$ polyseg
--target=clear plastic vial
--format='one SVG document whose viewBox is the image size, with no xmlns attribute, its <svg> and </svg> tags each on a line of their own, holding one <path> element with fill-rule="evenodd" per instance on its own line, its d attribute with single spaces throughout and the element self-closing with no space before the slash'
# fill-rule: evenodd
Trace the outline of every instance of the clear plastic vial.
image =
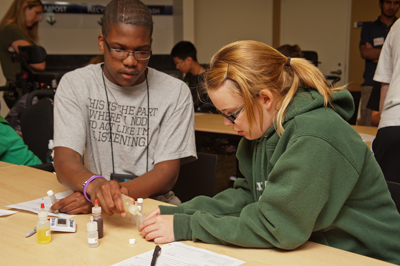
<svg viewBox="0 0 400 266">
<path fill-rule="evenodd" d="M 137 206 L 141 207 L 140 210 L 140 211 L 143 217 L 143 198 L 138 198 L 137 201 Z"/>
<path fill-rule="evenodd" d="M 93 216 L 90 217 L 90 222 L 87 223 L 87 239 L 89 248 L 93 248 L 98 246 L 99 244 L 98 237 L 97 224 L 98 223 L 93 221 Z"/>
<path fill-rule="evenodd" d="M 37 234 L 37 243 L 40 244 L 47 244 L 51 242 L 51 236 L 50 223 L 48 220 L 48 214 L 46 210 L 44 208 L 44 203 L 41 204 L 41 209 L 38 214 L 39 221 L 38 221 L 36 226 Z"/>
<path fill-rule="evenodd" d="M 133 199 L 123 194 L 121 194 L 121 195 L 123 202 L 124 209 L 126 213 L 131 213 L 131 215 L 135 215 L 139 213 L 140 214 L 138 206 L 135 205 Z"/>
<path fill-rule="evenodd" d="M 145 218 L 143 214 L 142 213 L 142 206 L 138 206 L 138 215 L 136 215 L 136 227 L 139 228 L 140 224 L 143 222 Z"/>
<path fill-rule="evenodd" d="M 104 227 L 103 222 L 103 218 L 101 215 L 101 208 L 102 207 L 98 206 L 98 201 L 99 200 L 95 199 L 95 205 L 96 206 L 92 207 L 92 213 L 94 222 L 97 222 L 98 234 L 99 239 L 103 238 L 104 234 L 104 230 L 103 229 Z"/>
<path fill-rule="evenodd" d="M 57 199 L 54 194 L 52 190 L 48 190 L 50 191 L 47 191 L 47 194 L 50 199 L 52 204 L 55 204 L 57 201 Z"/>
</svg>

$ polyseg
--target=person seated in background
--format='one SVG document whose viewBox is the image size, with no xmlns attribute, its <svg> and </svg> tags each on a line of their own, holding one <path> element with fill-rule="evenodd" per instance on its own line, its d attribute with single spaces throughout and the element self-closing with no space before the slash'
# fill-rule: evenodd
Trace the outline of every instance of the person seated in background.
<svg viewBox="0 0 400 266">
<path fill-rule="evenodd" d="M 26 106 L 27 91 L 19 86 L 17 76 L 21 74 L 21 62 L 13 62 L 12 56 L 20 52 L 18 46 L 29 46 L 38 44 L 38 26 L 43 10 L 43 3 L 39 0 L 14 0 L 0 22 L 0 61 L 3 73 L 6 79 L 6 84 L 10 89 L 4 92 L 3 98 L 10 110 L 6 118 L 12 127 L 22 136 L 20 127 L 19 114 L 25 110 Z M 37 71 L 44 71 L 46 66 L 46 61 L 39 63 L 29 64 L 29 67 Z"/>
<path fill-rule="evenodd" d="M 187 41 L 181 41 L 174 46 L 171 52 L 171 56 L 173 59 L 177 69 L 181 71 L 184 75 L 184 81 L 189 87 L 191 91 L 192 97 L 194 104 L 194 108 L 195 112 L 217 113 L 214 106 L 212 104 L 206 94 L 201 93 L 204 80 L 205 69 L 198 63 L 197 58 L 197 51 L 195 47 L 191 42 Z"/>
<path fill-rule="evenodd" d="M 254 248 L 279 248 L 285 250 L 296 249 L 307 241 L 311 241 L 397 264 L 400 264 L 400 216 L 392 199 L 381 170 L 368 146 L 346 120 L 355 112 L 351 94 L 344 87 L 332 88 L 327 84 L 324 75 L 310 62 L 301 58 L 288 58 L 269 46 L 255 41 L 238 41 L 224 47 L 214 55 L 205 79 L 206 87 L 211 100 L 224 117 L 224 125 L 230 126 L 242 136 L 237 152 L 239 167 L 245 178 L 236 179 L 233 188 L 227 189 L 213 197 L 199 196 L 176 207 L 160 206 L 149 214 L 139 228 L 143 237 L 156 243 L 164 243 L 183 240 L 201 241 L 207 243 Z"/>
<path fill-rule="evenodd" d="M 6 162 L 19 165 L 25 165 L 29 166 L 42 164 L 42 162 L 33 152 L 28 149 L 28 147 L 17 133 L 1 115 L 0 118 L 0 161 Z"/>
<path fill-rule="evenodd" d="M 52 211 L 57 210 L 71 214 L 91 212 L 94 200 L 98 199 L 103 211 L 109 215 L 116 213 L 125 215 L 121 193 L 125 194 L 135 199 L 152 197 L 174 204 L 180 204 L 179 200 L 171 191 L 178 177 L 181 162 L 194 160 L 196 156 L 194 133 L 194 112 L 189 88 L 180 80 L 148 67 L 148 63 L 152 52 L 152 42 L 153 22 L 151 14 L 147 6 L 138 0 L 112 0 L 105 8 L 103 16 L 102 33 L 98 37 L 99 50 L 104 56 L 104 63 L 92 64 L 65 74 L 62 78 L 55 94 L 54 117 L 54 166 L 59 182 L 76 192 L 51 206 Z"/>
<path fill-rule="evenodd" d="M 303 55 L 300 46 L 296 44 L 292 45 L 286 44 L 277 48 L 278 51 L 287 57 L 298 58 L 303 58 Z"/>
</svg>

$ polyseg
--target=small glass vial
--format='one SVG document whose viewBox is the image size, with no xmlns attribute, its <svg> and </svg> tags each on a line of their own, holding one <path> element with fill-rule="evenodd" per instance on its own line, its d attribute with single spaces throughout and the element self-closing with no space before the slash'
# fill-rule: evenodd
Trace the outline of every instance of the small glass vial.
<svg viewBox="0 0 400 266">
<path fill-rule="evenodd" d="M 103 238 L 103 218 L 101 215 L 101 208 L 102 207 L 98 206 L 98 201 L 99 200 L 95 199 L 95 205 L 96 206 L 92 207 L 93 221 L 96 222 L 97 222 L 98 234 L 99 239 Z"/>
<path fill-rule="evenodd" d="M 93 221 L 93 216 L 90 217 L 90 222 L 87 223 L 87 239 L 89 248 L 94 248 L 98 246 L 99 244 L 98 238 L 97 223 Z"/>
<path fill-rule="evenodd" d="M 39 221 L 38 221 L 36 226 L 37 234 L 37 243 L 40 244 L 47 244 L 51 242 L 51 236 L 50 223 L 48 219 L 48 214 L 46 210 L 44 208 L 44 203 L 41 204 L 41 209 L 38 214 Z"/>
</svg>

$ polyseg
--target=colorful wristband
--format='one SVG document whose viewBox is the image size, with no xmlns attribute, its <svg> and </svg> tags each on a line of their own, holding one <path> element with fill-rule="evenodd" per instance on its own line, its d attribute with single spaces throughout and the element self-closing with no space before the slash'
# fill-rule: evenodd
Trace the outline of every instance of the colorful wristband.
<svg viewBox="0 0 400 266">
<path fill-rule="evenodd" d="M 86 191 L 88 186 L 91 182 L 97 178 L 102 177 L 100 178 L 104 178 L 104 177 L 99 175 L 95 175 L 91 177 L 87 180 L 87 181 L 83 183 L 83 193 L 86 199 L 90 202 L 92 201 L 88 198 Z"/>
</svg>

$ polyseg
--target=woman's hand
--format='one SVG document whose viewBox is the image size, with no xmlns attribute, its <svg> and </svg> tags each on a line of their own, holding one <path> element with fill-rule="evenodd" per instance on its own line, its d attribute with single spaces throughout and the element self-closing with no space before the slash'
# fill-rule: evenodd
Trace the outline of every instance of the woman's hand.
<svg viewBox="0 0 400 266">
<path fill-rule="evenodd" d="M 153 240 L 157 244 L 161 244 L 173 242 L 175 240 L 174 236 L 173 227 L 173 215 L 160 215 L 160 209 L 158 208 L 151 212 L 147 217 L 143 223 L 139 226 L 139 230 L 144 238 L 147 240 Z"/>
</svg>

